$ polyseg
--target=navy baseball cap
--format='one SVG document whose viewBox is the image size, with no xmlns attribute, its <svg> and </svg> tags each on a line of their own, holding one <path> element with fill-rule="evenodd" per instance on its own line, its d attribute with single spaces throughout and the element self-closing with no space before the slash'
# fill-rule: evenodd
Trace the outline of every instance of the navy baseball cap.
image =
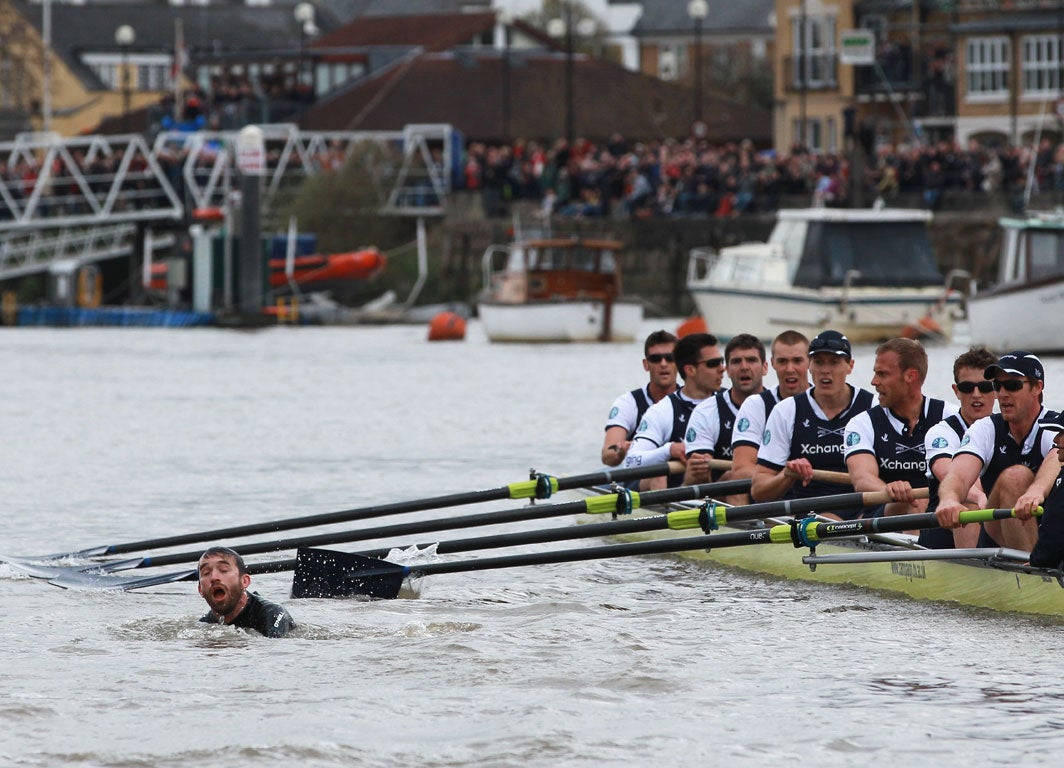
<svg viewBox="0 0 1064 768">
<path fill-rule="evenodd" d="M 838 331 L 832 330 L 825 330 L 819 334 L 810 342 L 809 349 L 809 356 L 811 357 L 820 352 L 831 352 L 838 356 L 843 356 L 848 359 L 852 359 L 852 350 L 851 345 L 847 337 Z"/>
<path fill-rule="evenodd" d="M 1017 350 L 1001 356 L 996 363 L 989 366 L 984 370 L 984 379 L 992 379 L 999 373 L 1025 377 L 1032 381 L 1039 381 L 1044 382 L 1044 367 L 1040 359 L 1033 354 L 1022 350 Z"/>
</svg>

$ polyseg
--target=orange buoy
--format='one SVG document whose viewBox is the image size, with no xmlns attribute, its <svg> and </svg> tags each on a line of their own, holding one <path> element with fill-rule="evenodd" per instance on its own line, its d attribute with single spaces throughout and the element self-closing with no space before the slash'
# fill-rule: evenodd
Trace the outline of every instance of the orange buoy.
<svg viewBox="0 0 1064 768">
<path fill-rule="evenodd" d="M 708 333 L 708 326 L 703 316 L 697 315 L 686 320 L 678 326 L 676 334 L 678 338 L 695 333 Z"/>
<path fill-rule="evenodd" d="M 193 220 L 203 222 L 210 222 L 217 223 L 225 220 L 225 212 L 223 208 L 219 207 L 202 207 L 193 209 L 192 214 Z"/>
<path fill-rule="evenodd" d="M 429 326 L 428 341 L 452 340 L 463 340 L 465 335 L 466 321 L 461 315 L 446 310 L 434 316 L 430 322 Z"/>
</svg>

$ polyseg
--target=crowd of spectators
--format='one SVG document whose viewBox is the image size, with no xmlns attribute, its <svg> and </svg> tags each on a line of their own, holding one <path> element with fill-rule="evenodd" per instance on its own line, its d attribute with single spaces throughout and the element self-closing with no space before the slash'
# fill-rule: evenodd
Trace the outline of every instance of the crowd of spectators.
<svg viewBox="0 0 1064 768">
<path fill-rule="evenodd" d="M 1022 210 L 1027 190 L 1064 192 L 1064 145 L 1043 137 L 1037 147 L 985 146 L 972 140 L 965 148 L 952 141 L 878 147 L 859 173 L 854 173 L 848 157 L 832 153 L 815 153 L 796 147 L 785 153 L 757 149 L 750 141 L 718 143 L 693 139 L 632 142 L 617 134 L 600 144 L 580 139 L 571 148 L 563 138 L 549 144 L 523 140 L 501 146 L 470 142 L 458 186 L 480 191 L 487 215 L 504 215 L 511 201 L 534 201 L 543 215 L 586 218 L 725 217 L 777 210 L 781 202 L 846 207 L 856 196 L 867 205 L 879 197 L 889 203 L 901 196 L 910 206 L 914 200 L 933 210 L 955 193 L 975 197 L 1003 196 L 1016 211 Z M 103 202 L 123 161 L 121 149 L 110 155 L 74 150 L 69 154 L 85 179 L 86 189 L 58 156 L 38 201 L 37 216 L 58 216 L 90 212 L 90 194 Z M 0 217 L 12 218 L 8 198 L 18 206 L 32 195 L 41 174 L 34 155 L 25 154 L 13 159 L 0 159 Z M 141 156 L 133 158 L 118 192 L 118 207 L 169 206 L 169 200 Z M 169 119 L 166 128 L 189 132 L 214 128 L 217 114 L 205 109 L 205 95 L 189 93 L 181 120 Z M 156 158 L 178 195 L 183 196 L 185 159 L 180 142 L 156 149 Z M 333 141 L 318 159 L 321 169 L 337 169 L 345 159 L 345 148 Z M 231 83 L 231 102 L 214 94 L 213 108 L 242 102 L 240 84 Z M 203 175 L 211 173 L 209 152 L 199 157 Z M 860 179 L 864 189 L 854 189 Z"/>
<path fill-rule="evenodd" d="M 814 153 L 796 146 L 786 153 L 759 151 L 748 141 L 715 144 L 705 141 L 668 139 L 635 144 L 616 134 L 602 145 L 579 139 L 572 148 L 562 139 L 549 146 L 535 141 L 519 141 L 507 147 L 470 143 L 464 174 L 466 188 L 481 190 L 487 215 L 502 215 L 509 200 L 539 201 L 543 216 L 642 218 L 677 216 L 723 217 L 776 210 L 781 199 L 806 196 L 809 205 L 844 206 L 859 192 L 866 205 L 879 197 L 889 203 L 900 196 L 920 200 L 927 209 L 938 210 L 946 197 L 959 191 L 973 196 L 1005 196 L 1012 208 L 1021 209 L 1028 184 L 1033 192 L 1051 190 L 1064 191 L 1064 146 L 1043 138 L 1036 151 L 1029 147 L 984 146 L 973 140 L 964 148 L 954 141 L 878 147 L 860 174 L 854 174 L 848 157 L 832 153 Z M 856 178 L 863 178 L 863 190 L 854 189 Z"/>
</svg>

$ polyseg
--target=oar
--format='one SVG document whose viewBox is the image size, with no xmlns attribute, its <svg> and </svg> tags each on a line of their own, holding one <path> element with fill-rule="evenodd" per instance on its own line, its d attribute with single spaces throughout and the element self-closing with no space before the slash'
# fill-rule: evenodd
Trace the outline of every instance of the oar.
<svg viewBox="0 0 1064 768">
<path fill-rule="evenodd" d="M 668 539 L 477 559 L 473 560 L 403 566 L 350 553 L 316 549 L 297 550 L 297 562 L 291 597 L 346 597 L 358 595 L 389 599 L 397 597 L 405 578 L 430 575 L 581 561 L 720 548 L 763 543 L 788 543 L 800 548 L 830 539 L 934 527 L 939 525 L 934 514 L 921 514 L 826 522 L 810 519 L 747 531 Z M 1014 513 L 1008 509 L 963 511 L 960 516 L 961 523 L 971 523 L 1012 517 Z"/>
<path fill-rule="evenodd" d="M 848 473 L 828 470 L 813 469 L 812 472 L 812 479 L 820 482 L 843 485 L 851 485 L 852 481 Z M 726 471 L 731 469 L 733 465 L 732 460 L 728 459 L 710 459 L 708 462 L 709 469 L 716 471 Z M 789 477 L 798 477 L 797 473 L 788 469 L 783 473 Z"/>
<path fill-rule="evenodd" d="M 560 491 L 671 474 L 681 473 L 685 467 L 679 461 L 617 470 L 607 470 L 562 478 L 541 474 L 530 479 L 496 488 L 351 509 L 157 538 L 98 546 L 49 555 L 24 557 L 0 555 L 0 561 L 19 566 L 68 558 L 81 558 L 120 554 L 223 539 L 227 539 L 378 517 L 506 499 L 545 499 Z"/>
<path fill-rule="evenodd" d="M 352 531 L 327 533 L 310 536 L 238 545 L 234 547 L 242 556 L 329 544 L 344 543 L 538 519 L 576 514 L 625 514 L 644 506 L 696 500 L 715 494 L 724 495 L 743 492 L 749 489 L 750 479 L 744 479 L 644 492 L 617 492 L 554 505 L 529 505 L 516 509 L 413 522 Z M 56 566 L 38 566 L 36 575 L 50 579 L 52 584 L 67 588 L 96 589 L 133 589 L 192 578 L 196 572 L 190 571 L 140 579 L 120 579 L 106 575 L 114 571 L 196 562 L 203 553 L 199 550 L 132 559 L 80 568 Z"/>
</svg>

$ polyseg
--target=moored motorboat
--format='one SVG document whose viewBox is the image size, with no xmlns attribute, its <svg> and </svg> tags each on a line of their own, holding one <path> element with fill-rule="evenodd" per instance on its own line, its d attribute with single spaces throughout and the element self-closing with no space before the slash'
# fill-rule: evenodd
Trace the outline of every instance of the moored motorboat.
<svg viewBox="0 0 1064 768">
<path fill-rule="evenodd" d="M 768 341 L 789 328 L 812 337 L 827 327 L 841 331 L 854 343 L 871 343 L 898 336 L 950 338 L 954 321 L 961 316 L 961 294 L 949 287 L 956 274 L 943 278 L 938 269 L 928 235 L 929 211 L 879 208 L 864 209 L 817 208 L 782 210 L 767 243 L 747 243 L 715 250 L 695 248 L 689 257 L 687 287 L 713 333 L 722 338 L 750 332 Z"/>
<path fill-rule="evenodd" d="M 1003 235 L 996 283 L 990 289 L 975 292 L 967 299 L 971 340 L 997 350 L 1018 349 L 1043 353 L 1064 352 L 1064 338 L 1054 320 L 1064 308 L 1064 212 L 1035 213 L 1025 217 L 1006 217 L 998 220 Z"/>
<path fill-rule="evenodd" d="M 484 288 L 477 302 L 477 313 L 488 339 L 497 342 L 557 342 L 630 341 L 636 338 L 643 315 L 642 304 L 623 298 L 619 258 L 621 243 L 613 240 L 574 237 L 521 240 L 507 245 L 494 245 L 488 248 L 483 259 Z"/>
</svg>

